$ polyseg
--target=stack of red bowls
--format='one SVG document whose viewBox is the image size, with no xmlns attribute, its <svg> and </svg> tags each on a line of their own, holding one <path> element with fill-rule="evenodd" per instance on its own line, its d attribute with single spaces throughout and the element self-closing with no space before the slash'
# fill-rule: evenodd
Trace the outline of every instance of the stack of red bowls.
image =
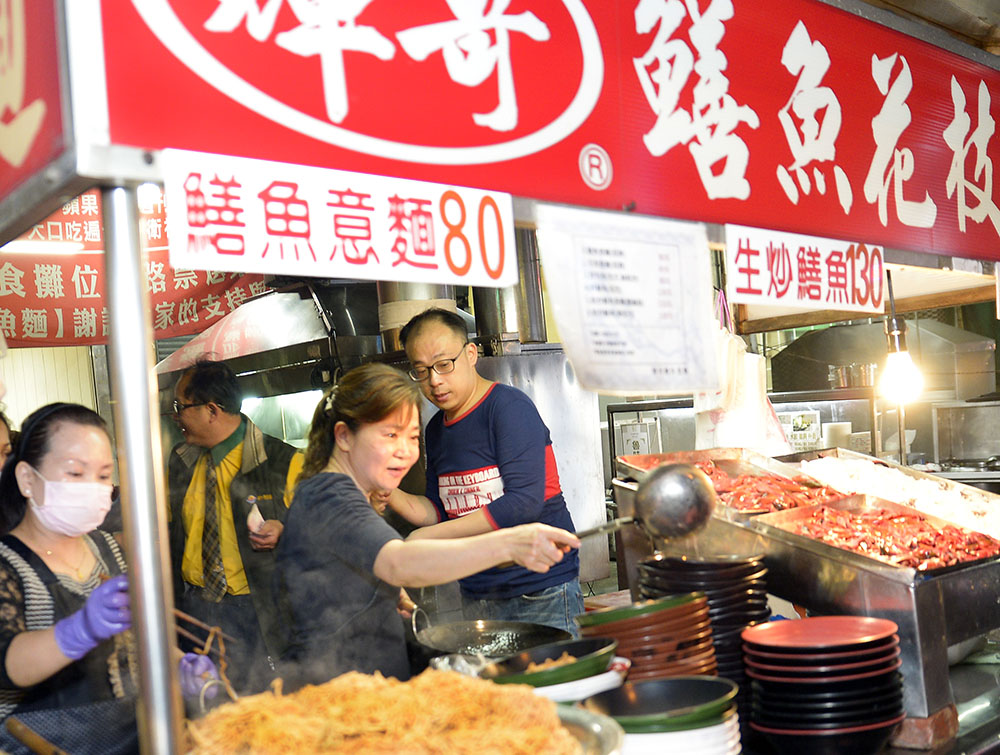
<svg viewBox="0 0 1000 755">
<path fill-rule="evenodd" d="M 764 736 L 778 753 L 802 753 L 861 755 L 881 751 L 904 716 L 900 650 L 896 623 L 884 619 L 849 616 L 828 616 L 767 623 L 747 628 L 742 634 L 746 675 L 752 678 L 750 728 Z"/>
<path fill-rule="evenodd" d="M 696 675 L 715 675 L 717 668 L 707 601 L 702 593 L 687 593 L 654 600 L 641 601 L 624 607 L 614 607 L 588 612 L 576 618 L 582 637 L 610 637 L 618 641 L 616 653 L 631 660 L 629 680 L 637 680 Z"/>
</svg>

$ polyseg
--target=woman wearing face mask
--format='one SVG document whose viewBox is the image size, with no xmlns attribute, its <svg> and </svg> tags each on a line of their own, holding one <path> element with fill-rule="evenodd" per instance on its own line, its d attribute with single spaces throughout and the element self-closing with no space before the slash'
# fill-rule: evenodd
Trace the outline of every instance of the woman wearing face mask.
<svg viewBox="0 0 1000 755">
<path fill-rule="evenodd" d="M 282 674 L 294 687 L 301 683 L 322 683 L 345 671 L 379 672 L 405 680 L 409 675 L 404 626 L 396 610 L 401 588 L 442 584 L 509 561 L 545 573 L 570 547 L 579 547 L 579 540 L 569 532 L 542 524 L 529 524 L 456 540 L 405 540 L 377 514 L 367 498 L 373 491 L 395 489 L 419 456 L 419 387 L 403 373 L 385 364 L 368 364 L 349 371 L 319 402 L 312 421 L 304 465 L 276 555 L 278 584 L 287 597 L 293 633 Z"/>
<path fill-rule="evenodd" d="M 64 750 L 76 753 L 137 752 L 134 712 L 136 657 L 129 632 L 130 619 L 126 563 L 114 538 L 98 529 L 111 505 L 113 457 L 104 421 L 94 411 L 76 404 L 58 403 L 39 408 L 24 421 L 17 448 L 4 465 L 0 481 L 0 720 L 13 715 Z M 24 751 L 3 732 L 0 748 L 12 752 Z M 182 683 L 191 684 L 182 671 Z"/>
</svg>

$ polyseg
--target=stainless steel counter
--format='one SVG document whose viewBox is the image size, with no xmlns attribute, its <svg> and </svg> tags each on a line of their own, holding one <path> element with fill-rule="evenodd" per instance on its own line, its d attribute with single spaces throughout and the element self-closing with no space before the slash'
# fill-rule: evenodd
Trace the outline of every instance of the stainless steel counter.
<svg viewBox="0 0 1000 755">
<path fill-rule="evenodd" d="M 895 567 L 768 526 L 728 509 L 720 509 L 702 532 L 686 540 L 655 544 L 665 553 L 699 555 L 726 553 L 739 555 L 766 554 L 769 592 L 821 614 L 849 614 L 877 616 L 894 620 L 899 627 L 905 684 L 904 703 L 908 718 L 919 719 L 929 718 L 956 701 L 950 684 L 947 654 L 948 646 L 1000 627 L 1000 559 L 930 574 Z M 619 464 L 619 474 L 631 475 L 634 480 L 615 478 L 614 489 L 620 517 L 632 515 L 634 493 L 643 472 L 633 464 Z M 632 532 L 633 552 L 619 555 L 628 562 L 649 553 L 654 546 Z M 764 457 L 743 451 L 743 460 L 765 465 Z M 779 462 L 771 459 L 765 464 L 771 472 Z M 786 477 L 797 473 L 797 469 L 786 466 Z M 630 590 L 636 585 L 629 574 Z M 726 449 L 727 456 L 733 457 L 733 449 Z"/>
</svg>

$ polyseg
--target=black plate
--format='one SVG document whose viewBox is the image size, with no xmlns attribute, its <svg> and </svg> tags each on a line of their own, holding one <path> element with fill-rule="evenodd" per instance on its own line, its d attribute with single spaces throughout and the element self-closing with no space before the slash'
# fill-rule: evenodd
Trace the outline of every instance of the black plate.
<svg viewBox="0 0 1000 755">
<path fill-rule="evenodd" d="M 710 590 L 721 591 L 750 583 L 757 584 L 766 583 L 767 568 L 762 568 L 754 572 L 735 578 L 727 578 L 723 579 L 707 577 L 702 578 L 687 576 L 677 576 L 655 572 L 650 570 L 640 571 L 640 582 L 645 582 L 658 587 L 685 590 Z"/>
<path fill-rule="evenodd" d="M 757 669 L 764 673 L 771 673 L 782 676 L 787 671 L 789 676 L 797 677 L 811 674 L 810 669 L 821 675 L 848 674 L 853 670 L 872 670 L 878 666 L 900 656 L 901 649 L 890 647 L 875 655 L 864 655 L 852 658 L 843 657 L 832 660 L 812 660 L 789 662 L 774 659 L 769 657 L 765 658 L 748 651 L 743 651 L 748 665 Z"/>
<path fill-rule="evenodd" d="M 753 699 L 753 710 L 764 717 L 794 721 L 813 720 L 819 722 L 882 715 L 883 720 L 902 711 L 902 690 L 892 695 L 871 700 L 852 703 L 848 705 L 835 705 L 822 707 L 790 704 L 778 707 L 775 703 L 757 699 Z"/>
<path fill-rule="evenodd" d="M 874 755 L 884 747 L 903 718 L 898 718 L 864 727 L 860 730 L 843 729 L 823 730 L 815 733 L 797 732 L 762 726 L 751 721 L 749 725 L 752 730 L 760 732 L 768 741 L 779 755 L 801 755 L 805 753 L 812 755 Z"/>
<path fill-rule="evenodd" d="M 725 554 L 703 558 L 696 558 L 669 556 L 658 553 L 640 560 L 640 564 L 655 568 L 681 570 L 688 569 L 698 570 L 719 568 L 723 569 L 735 566 L 749 565 L 763 562 L 764 554 L 745 557 Z"/>
<path fill-rule="evenodd" d="M 897 671 L 887 675 L 845 683 L 814 685 L 794 683 L 790 684 L 770 682 L 754 679 L 751 684 L 752 695 L 756 698 L 765 699 L 772 698 L 778 700 L 800 700 L 804 703 L 811 702 L 842 701 L 863 699 L 878 696 L 902 687 L 902 676 Z"/>
<path fill-rule="evenodd" d="M 778 715 L 751 705 L 751 720 L 768 727 L 788 729 L 821 730 L 864 726 L 897 717 L 904 712 L 902 701 L 860 713 L 833 713 L 813 715 Z"/>
<path fill-rule="evenodd" d="M 898 650 L 890 658 L 880 657 L 853 667 L 846 668 L 842 666 L 812 666 L 763 668 L 755 659 L 748 655 L 745 656 L 746 666 L 757 675 L 779 677 L 796 683 L 801 679 L 810 679 L 817 683 L 825 683 L 825 680 L 868 674 L 875 676 L 875 672 L 892 670 L 898 666 L 900 655 Z"/>
<path fill-rule="evenodd" d="M 751 622 L 763 620 L 769 618 L 771 614 L 770 609 L 766 603 L 752 602 L 745 605 L 740 605 L 715 609 L 710 608 L 708 614 L 714 628 L 734 627 L 739 624 L 745 626 Z"/>
<path fill-rule="evenodd" d="M 729 581 L 743 578 L 763 570 L 766 574 L 766 568 L 759 562 L 754 562 L 722 568 L 690 568 L 678 569 L 641 563 L 638 566 L 640 574 L 647 574 L 671 579 L 692 580 L 704 580 L 710 582 Z"/>
<path fill-rule="evenodd" d="M 745 592 L 752 591 L 767 594 L 767 581 L 763 579 L 755 579 L 736 582 L 723 586 L 706 586 L 702 584 L 688 583 L 697 586 L 689 587 L 680 583 L 672 583 L 649 577 L 640 577 L 640 588 L 666 595 L 696 591 L 704 593 L 711 602 L 730 598 L 741 595 Z"/>
<path fill-rule="evenodd" d="M 786 710 L 823 712 L 833 710 L 845 710 L 862 709 L 868 706 L 887 703 L 897 699 L 903 694 L 902 686 L 897 683 L 867 692 L 860 693 L 854 697 L 849 696 L 832 699 L 818 699 L 804 698 L 800 695 L 796 696 L 778 696 L 758 691 L 754 697 L 762 706 L 778 711 Z"/>
<path fill-rule="evenodd" d="M 734 608 L 759 609 L 767 606 L 768 600 L 766 586 L 752 586 L 752 587 L 723 594 L 705 595 L 709 611 L 721 611 Z"/>
</svg>

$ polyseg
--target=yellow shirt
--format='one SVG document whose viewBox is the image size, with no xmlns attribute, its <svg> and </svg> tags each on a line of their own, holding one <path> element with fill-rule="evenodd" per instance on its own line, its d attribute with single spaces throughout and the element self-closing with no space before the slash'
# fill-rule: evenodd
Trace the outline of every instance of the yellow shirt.
<svg viewBox="0 0 1000 755">
<path fill-rule="evenodd" d="M 240 554 L 229 494 L 229 486 L 241 467 L 243 455 L 242 440 L 217 463 L 215 504 L 218 508 L 218 517 L 220 532 L 220 547 L 227 584 L 227 593 L 235 595 L 245 595 L 251 593 Z M 207 454 L 197 460 L 182 506 L 182 517 L 186 539 L 182 563 L 182 576 L 185 581 L 196 586 L 204 586 L 202 555 L 202 536 L 204 520 L 205 483 Z M 287 474 L 284 498 L 286 508 L 290 505 L 294 492 L 294 484 L 302 469 L 304 458 L 303 453 L 296 453 L 291 460 Z M 240 524 L 246 528 L 246 521 Z"/>
</svg>

